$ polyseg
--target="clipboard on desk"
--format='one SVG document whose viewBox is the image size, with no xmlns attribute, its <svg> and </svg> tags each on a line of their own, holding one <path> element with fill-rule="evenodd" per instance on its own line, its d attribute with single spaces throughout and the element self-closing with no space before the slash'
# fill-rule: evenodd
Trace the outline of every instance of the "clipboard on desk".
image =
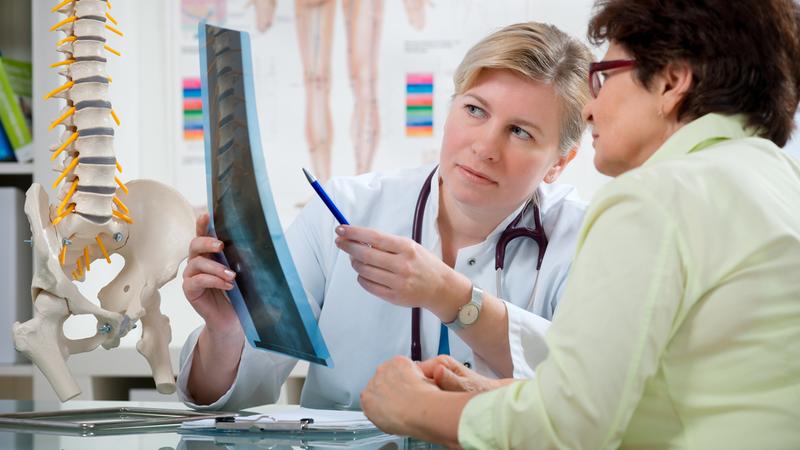
<svg viewBox="0 0 800 450">
<path fill-rule="evenodd" d="M 256 415 L 258 416 L 243 418 L 237 421 L 235 417 L 223 417 L 215 418 L 214 428 L 218 430 L 235 431 L 233 430 L 256 431 L 276 431 L 287 432 L 308 431 L 310 426 L 314 426 L 314 418 L 303 418 L 295 420 L 284 420 L 273 417 L 269 415 Z"/>
<path fill-rule="evenodd" d="M 289 410 L 258 414 L 211 418 L 184 422 L 180 425 L 182 430 L 188 430 L 212 432 L 217 431 L 239 431 L 297 433 L 351 433 L 378 432 L 377 427 L 360 411 L 342 411 L 320 410 L 305 408 L 294 408 Z"/>
</svg>

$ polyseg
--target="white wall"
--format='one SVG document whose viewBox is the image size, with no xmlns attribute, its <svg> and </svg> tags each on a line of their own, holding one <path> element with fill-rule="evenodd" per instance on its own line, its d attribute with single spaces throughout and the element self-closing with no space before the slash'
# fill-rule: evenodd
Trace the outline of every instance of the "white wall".
<svg viewBox="0 0 800 450">
<path fill-rule="evenodd" d="M 790 140 L 785 147 L 786 151 L 790 154 L 800 159 L 800 112 L 798 112 L 795 117 L 795 123 L 798 124 L 798 128 L 794 132 Z"/>
</svg>

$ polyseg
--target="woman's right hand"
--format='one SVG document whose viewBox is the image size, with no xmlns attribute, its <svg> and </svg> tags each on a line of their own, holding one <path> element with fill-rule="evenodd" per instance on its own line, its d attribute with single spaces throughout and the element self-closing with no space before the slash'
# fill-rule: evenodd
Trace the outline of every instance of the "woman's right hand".
<svg viewBox="0 0 800 450">
<path fill-rule="evenodd" d="M 183 290 L 186 297 L 192 306 L 205 321 L 207 330 L 214 335 L 225 336 L 231 333 L 241 333 L 241 329 L 234 309 L 224 291 L 232 289 L 236 273 L 212 259 L 209 255 L 221 252 L 223 248 L 223 242 L 207 235 L 207 231 L 210 218 L 208 214 L 204 213 L 197 219 L 196 226 L 197 236 L 190 243 L 188 263 L 183 274 Z"/>
</svg>

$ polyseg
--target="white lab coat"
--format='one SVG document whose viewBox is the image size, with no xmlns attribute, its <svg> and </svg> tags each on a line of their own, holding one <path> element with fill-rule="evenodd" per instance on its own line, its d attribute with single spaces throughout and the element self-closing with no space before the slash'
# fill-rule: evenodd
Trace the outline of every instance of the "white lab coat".
<svg viewBox="0 0 800 450">
<path fill-rule="evenodd" d="M 360 393 L 381 363 L 396 355 L 410 355 L 411 310 L 391 304 L 365 291 L 358 283 L 348 255 L 334 246 L 336 220 L 315 195 L 286 232 L 287 242 L 334 363 L 333 369 L 311 364 L 300 401 L 305 407 L 339 409 L 360 409 Z M 526 311 L 532 292 L 539 249 L 532 239 L 516 239 L 507 247 L 502 299 L 508 301 L 509 335 L 515 378 L 532 377 L 535 366 L 548 354 L 543 337 L 565 284 L 586 204 L 580 200 L 572 187 L 561 185 L 542 185 L 539 190 L 542 220 L 549 242 L 541 270 L 537 294 L 530 311 Z M 421 168 L 332 179 L 325 189 L 351 224 L 369 227 L 396 235 L 410 237 L 415 207 L 420 189 L 433 166 Z M 235 410 L 276 401 L 281 387 L 297 361 L 293 358 L 244 346 L 237 376 L 230 390 L 210 406 L 196 405 L 185 391 L 199 328 L 187 340 L 182 351 L 178 387 L 180 399 L 194 408 Z M 454 269 L 469 277 L 475 285 L 496 294 L 495 251 L 497 238 L 519 211 L 515 211 L 494 230 L 484 242 L 459 250 Z M 436 221 L 438 213 L 438 183 L 433 182 L 423 219 L 422 245 L 441 257 L 441 245 Z M 440 321 L 430 311 L 422 310 L 421 337 L 423 360 L 435 356 L 438 348 Z M 449 333 L 451 355 L 485 375 L 496 376 L 454 332 Z M 532 213 L 528 212 L 522 223 L 533 227 Z"/>
</svg>

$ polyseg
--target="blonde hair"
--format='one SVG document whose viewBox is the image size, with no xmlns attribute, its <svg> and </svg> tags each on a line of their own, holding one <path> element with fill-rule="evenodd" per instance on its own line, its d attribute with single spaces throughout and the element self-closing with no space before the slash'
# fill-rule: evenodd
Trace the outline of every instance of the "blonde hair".
<svg viewBox="0 0 800 450">
<path fill-rule="evenodd" d="M 582 117 L 582 109 L 589 100 L 588 73 L 589 65 L 592 60 L 592 54 L 586 46 L 552 25 L 534 22 L 527 22 L 508 26 L 484 38 L 469 50 L 454 73 L 455 95 L 460 95 L 473 86 L 482 69 L 506 69 L 511 70 L 528 79 L 553 86 L 563 107 L 559 144 L 562 155 L 566 155 L 579 141 L 586 125 Z"/>
</svg>

